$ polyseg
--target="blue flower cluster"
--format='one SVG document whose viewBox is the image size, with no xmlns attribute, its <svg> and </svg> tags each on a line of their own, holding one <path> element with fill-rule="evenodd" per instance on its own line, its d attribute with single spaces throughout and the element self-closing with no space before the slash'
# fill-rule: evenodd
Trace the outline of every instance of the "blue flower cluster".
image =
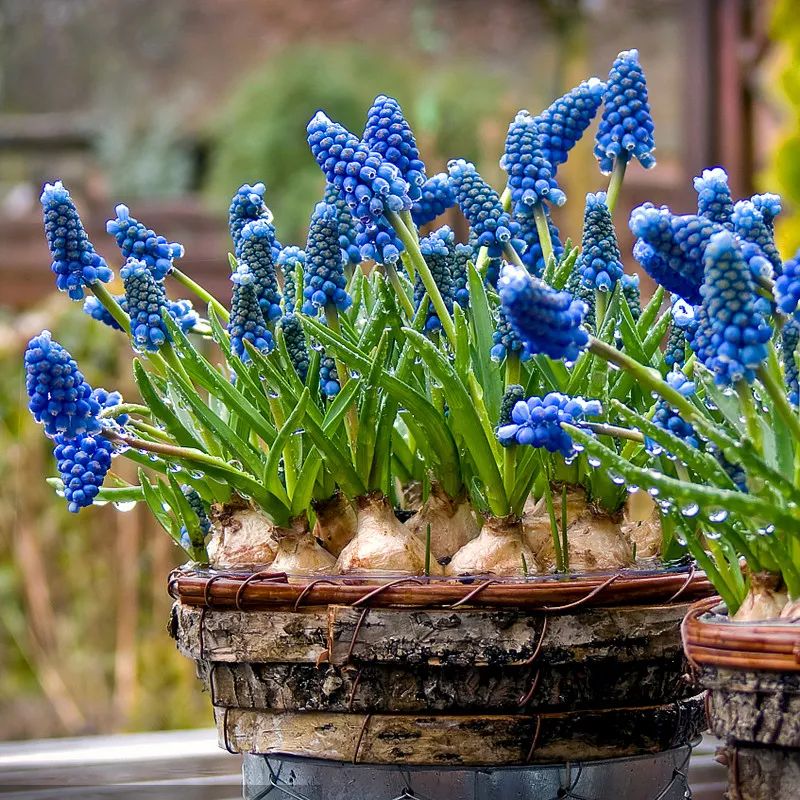
<svg viewBox="0 0 800 800">
<path fill-rule="evenodd" d="M 171 300 L 167 297 L 167 309 L 170 315 L 183 332 L 187 332 L 193 329 L 199 320 L 199 316 L 193 308 L 191 301 L 185 299 L 181 300 Z M 103 323 L 116 330 L 122 329 L 114 318 L 96 297 L 88 295 L 84 301 L 83 311 L 94 319 Z M 125 295 L 113 297 L 124 312 L 129 312 Z"/>
<path fill-rule="evenodd" d="M 302 382 L 305 383 L 310 363 L 309 354 L 305 336 L 299 317 L 293 311 L 282 316 L 279 322 L 279 327 L 283 335 L 288 354 L 296 373 Z"/>
<path fill-rule="evenodd" d="M 635 244 L 633 255 L 652 278 L 670 292 L 677 294 L 694 306 L 700 302 L 700 287 L 703 281 L 703 253 L 711 235 L 724 228 L 704 217 L 696 215 L 673 215 L 667 207 L 656 208 L 650 202 L 633 209 L 629 223 L 630 231 L 641 240 Z"/>
<path fill-rule="evenodd" d="M 184 247 L 178 242 L 169 243 L 163 236 L 157 234 L 131 216 L 128 206 L 121 204 L 115 207 L 116 218 L 106 222 L 106 231 L 115 237 L 116 243 L 125 259 L 132 257 L 145 262 L 156 280 L 163 280 L 173 267 L 173 261 L 184 256 Z"/>
<path fill-rule="evenodd" d="M 545 449 L 553 453 L 559 452 L 566 460 L 572 458 L 576 453 L 572 439 L 561 424 L 579 425 L 586 417 L 597 416 L 603 412 L 599 401 L 567 396 L 557 392 L 552 392 L 542 397 L 532 397 L 525 401 L 520 401 L 515 404 L 511 412 L 512 423 L 498 427 L 497 436 L 501 443 L 515 443 Z"/>
<path fill-rule="evenodd" d="M 687 422 L 671 407 L 663 399 L 659 399 L 656 404 L 652 422 L 660 428 L 674 435 L 693 447 L 698 448 L 700 443 L 694 428 Z M 689 397 L 695 394 L 695 384 L 687 378 L 685 374 L 676 368 L 669 372 L 666 377 L 666 382 L 684 397 Z M 653 440 L 646 438 L 646 447 L 652 452 L 656 452 L 661 448 Z"/>
<path fill-rule="evenodd" d="M 734 207 L 726 171 L 719 167 L 705 169 L 700 176 L 695 177 L 693 181 L 694 188 L 697 193 L 698 214 L 733 231 L 732 215 Z"/>
<path fill-rule="evenodd" d="M 456 204 L 456 197 L 448 177 L 445 173 L 439 173 L 427 179 L 421 188 L 420 197 L 413 202 L 411 213 L 413 221 L 418 227 L 428 224 Z"/>
<path fill-rule="evenodd" d="M 320 359 L 319 378 L 320 391 L 323 396 L 328 398 L 335 397 L 340 391 L 340 383 L 334 359 L 331 357 L 323 354 Z"/>
<path fill-rule="evenodd" d="M 357 227 L 349 208 L 346 203 L 340 196 L 335 186 L 327 183 L 324 198 L 324 202 L 334 207 L 338 222 L 339 244 L 342 250 L 345 263 L 352 266 L 358 265 L 362 259 L 357 241 Z"/>
<path fill-rule="evenodd" d="M 268 353 L 274 349 L 274 339 L 267 327 L 254 288 L 254 278 L 249 271 L 238 271 L 230 277 L 234 285 L 228 329 L 233 353 L 244 362 L 251 360 L 244 343 L 248 341 L 261 352 Z"/>
<path fill-rule="evenodd" d="M 586 310 L 585 304 L 567 292 L 558 292 L 543 282 L 529 275 L 525 269 L 508 264 L 503 267 L 498 284 L 498 288 L 502 305 L 515 332 L 524 343 L 529 353 L 533 355 L 540 353 L 554 359 L 563 359 L 573 363 L 588 342 L 588 336 L 582 325 Z"/>
<path fill-rule="evenodd" d="M 84 288 L 98 281 L 105 283 L 111 280 L 113 276 L 104 259 L 96 253 L 84 229 L 76 208 L 67 190 L 59 180 L 54 184 L 46 183 L 40 198 L 43 209 L 45 234 L 52 257 L 51 269 L 56 276 L 57 289 L 68 293 L 72 300 L 84 299 Z"/>
<path fill-rule="evenodd" d="M 596 321 L 595 314 L 596 295 L 594 290 L 583 283 L 582 277 L 576 260 L 565 285 L 564 290 L 584 303 L 586 310 L 584 318 L 584 325 L 590 330 L 594 330 Z"/>
<path fill-rule="evenodd" d="M 380 219 L 377 223 L 366 225 L 358 221 L 356 225 L 357 232 L 356 243 L 360 250 L 361 259 L 372 260 L 379 264 L 395 265 L 405 248 L 395 231 L 384 219 Z"/>
<path fill-rule="evenodd" d="M 428 236 L 421 239 L 419 243 L 420 250 L 429 268 L 446 306 L 448 311 L 452 314 L 453 307 L 454 289 L 451 271 L 451 265 L 452 261 L 451 252 L 455 245 L 455 237 L 449 226 L 443 226 Z M 425 330 L 429 333 L 441 330 L 441 322 L 433 307 L 431 301 L 427 300 L 427 313 L 425 325 Z M 426 293 L 425 287 L 418 272 L 414 284 L 414 307 L 418 310 Z"/>
<path fill-rule="evenodd" d="M 515 238 L 519 229 L 518 225 L 502 207 L 499 196 L 481 177 L 473 164 L 462 159 L 458 159 L 448 162 L 449 177 L 459 206 L 475 235 L 475 247 L 487 246 L 489 257 L 499 257 L 507 244 L 521 251 L 525 244 Z"/>
<path fill-rule="evenodd" d="M 273 247 L 275 235 L 274 227 L 263 219 L 248 222 L 242 227 L 236 257 L 240 270 L 248 270 L 253 276 L 253 286 L 265 320 L 270 323 L 281 315 L 281 295 L 278 283 L 273 255 Z"/>
<path fill-rule="evenodd" d="M 452 247 L 451 258 L 451 273 L 453 289 L 453 300 L 460 306 L 462 310 L 466 310 L 469 306 L 470 297 L 469 292 L 467 266 L 472 259 L 472 249 L 469 245 L 458 243 Z"/>
<path fill-rule="evenodd" d="M 800 301 L 800 250 L 793 258 L 784 262 L 781 275 L 776 279 L 774 292 L 777 305 L 781 312 L 787 315 L 797 314 Z"/>
<path fill-rule="evenodd" d="M 535 119 L 541 138 L 541 153 L 552 165 L 555 173 L 559 165 L 567 161 L 568 153 L 582 136 L 594 118 L 602 102 L 605 85 L 599 78 L 591 77 L 556 100 Z"/>
<path fill-rule="evenodd" d="M 540 278 L 546 266 L 537 228 L 533 219 L 516 216 L 520 229 L 519 237 L 526 247 L 521 255 L 521 259 L 530 273 Z M 544 210 L 546 217 L 554 255 L 558 261 L 564 253 L 564 247 L 560 240 L 560 233 L 548 210 Z"/>
<path fill-rule="evenodd" d="M 635 274 L 629 275 L 624 273 L 620 279 L 622 290 L 622 294 L 627 304 L 633 318 L 635 322 L 640 318 L 642 310 L 641 305 L 641 297 L 639 275 Z"/>
<path fill-rule="evenodd" d="M 509 127 L 505 143 L 505 149 L 499 165 L 508 175 L 508 185 L 511 191 L 512 204 L 516 215 L 531 216 L 536 205 L 546 201 L 560 207 L 566 202 L 566 196 L 555 181 L 555 168 L 542 153 L 542 140 L 536 120 L 527 110 L 520 110 Z"/>
<path fill-rule="evenodd" d="M 492 337 L 493 345 L 490 351 L 490 357 L 498 363 L 503 361 L 507 356 L 516 355 L 522 362 L 531 359 L 531 354 L 512 326 L 505 309 L 501 305 L 499 309 L 496 327 Z"/>
<path fill-rule="evenodd" d="M 686 347 L 688 343 L 689 333 L 695 318 L 694 308 L 677 296 L 672 297 L 672 320 L 664 357 L 665 363 L 670 367 L 682 367 L 686 359 Z"/>
<path fill-rule="evenodd" d="M 335 186 L 355 217 L 366 225 L 377 221 L 387 212 L 398 212 L 411 209 L 411 201 L 408 194 L 409 188 L 396 166 L 388 162 L 342 126 L 329 119 L 322 111 L 318 111 L 307 126 L 307 138 L 311 151 L 326 177 L 327 181 Z"/>
<path fill-rule="evenodd" d="M 587 193 L 585 209 L 582 248 L 578 263 L 578 267 L 585 285 L 596 290 L 607 292 L 611 292 L 623 274 L 623 267 L 620 260 L 620 253 L 610 213 L 607 205 L 605 192 Z"/>
<path fill-rule="evenodd" d="M 697 316 L 697 327 L 692 338 L 691 345 L 699 360 L 712 372 L 718 385 L 729 386 L 741 380 L 752 382 L 755 377 L 755 370 L 768 356 L 767 345 L 773 331 L 765 320 L 762 304 L 755 293 L 751 273 L 733 234 L 726 230 L 713 235 L 705 249 L 705 277 L 702 289 L 703 301 Z"/>
<path fill-rule="evenodd" d="M 46 434 L 51 437 L 61 434 L 73 438 L 84 433 L 94 433 L 101 427 L 97 416 L 100 410 L 99 402 L 92 397 L 92 388 L 86 381 L 73 358 L 60 344 L 53 340 L 49 331 L 45 330 L 30 340 L 25 351 L 24 362 L 26 373 L 26 387 L 29 400 L 29 409 L 37 422 L 43 424 Z"/>
<path fill-rule="evenodd" d="M 162 284 L 155 280 L 146 263 L 130 257 L 120 272 L 124 284 L 126 309 L 130 317 L 132 342 L 137 350 L 155 351 L 170 338 L 162 314 L 162 310 L 169 310 L 168 301 Z"/>
<path fill-rule="evenodd" d="M 740 200 L 735 204 L 732 219 L 734 230 L 741 240 L 757 245 L 760 249 L 764 257 L 768 259 L 776 275 L 780 275 L 782 267 L 781 259 L 775 244 L 772 230 L 767 224 L 761 211 L 749 200 Z"/>
<path fill-rule="evenodd" d="M 200 548 L 204 546 L 206 536 L 211 532 L 211 524 L 205 504 L 196 489 L 188 485 L 181 485 L 181 491 L 198 520 L 191 533 L 185 526 L 181 527 L 180 544 L 191 556 L 193 548 Z"/>
<path fill-rule="evenodd" d="M 781 347 L 785 381 L 788 391 L 789 400 L 795 407 L 800 403 L 800 377 L 796 357 L 797 350 L 800 343 L 800 321 L 793 317 L 783 327 L 781 333 Z"/>
<path fill-rule="evenodd" d="M 387 162 L 396 166 L 408 186 L 408 196 L 413 202 L 421 197 L 421 188 L 426 181 L 425 166 L 421 160 L 413 132 L 396 99 L 385 95 L 377 95 L 368 113 L 368 117 L 362 140 L 370 150 L 378 154 Z"/>
<path fill-rule="evenodd" d="M 639 63 L 638 50 L 622 51 L 613 63 L 603 97 L 603 110 L 596 138 L 594 152 L 602 171 L 607 174 L 612 171 L 615 160 L 628 161 L 635 156 L 646 170 L 653 167 L 656 162 L 652 152 L 655 148 L 654 127 L 649 105 L 645 75 Z"/>
<path fill-rule="evenodd" d="M 338 222 L 334 207 L 324 203 L 318 203 L 312 216 L 308 234 L 304 267 L 303 313 L 316 316 L 320 308 L 331 305 L 342 311 L 346 310 L 353 301 L 345 289 L 347 281 L 344 274 L 342 254 L 338 238 Z"/>
<path fill-rule="evenodd" d="M 64 494 L 70 512 L 76 513 L 82 508 L 91 505 L 97 496 L 111 465 L 113 446 L 109 440 L 98 434 L 80 433 L 75 438 L 60 434 L 55 437 L 54 455 L 57 463 L 57 467 L 64 489 Z"/>
<path fill-rule="evenodd" d="M 761 213 L 764 221 L 770 233 L 774 233 L 774 220 L 782 212 L 782 200 L 779 195 L 772 193 L 755 194 L 749 199 L 753 204 Z"/>
<path fill-rule="evenodd" d="M 272 223 L 273 215 L 264 202 L 264 195 L 266 191 L 265 183 L 259 182 L 251 186 L 246 183 L 241 186 L 231 200 L 229 211 L 229 230 L 235 253 L 237 252 L 242 229 L 249 221 L 261 219 L 268 223 Z"/>
<path fill-rule="evenodd" d="M 298 267 L 304 269 L 306 255 L 304 250 L 292 244 L 281 249 L 276 261 L 282 271 L 284 280 L 283 299 L 284 308 L 287 313 L 295 310 L 297 301 L 296 290 L 296 272 Z"/>
<path fill-rule="evenodd" d="M 92 391 L 91 397 L 99 404 L 101 410 L 115 407 L 121 404 L 123 400 L 121 393 L 117 391 L 110 392 L 102 388 L 97 388 Z M 124 426 L 130 417 L 126 414 L 121 414 L 115 417 L 117 425 Z"/>
</svg>

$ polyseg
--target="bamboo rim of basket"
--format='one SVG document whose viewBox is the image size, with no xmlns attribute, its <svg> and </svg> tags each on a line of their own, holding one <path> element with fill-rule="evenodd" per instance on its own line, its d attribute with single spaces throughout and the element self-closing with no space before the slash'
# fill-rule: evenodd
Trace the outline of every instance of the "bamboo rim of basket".
<svg viewBox="0 0 800 800">
<path fill-rule="evenodd" d="M 761 622 L 740 623 L 718 619 L 703 618 L 722 600 L 718 596 L 701 600 L 693 604 L 682 623 L 682 635 L 687 658 L 696 666 L 702 665 L 736 670 L 800 672 L 800 625 L 767 621 Z"/>
<path fill-rule="evenodd" d="M 418 577 L 374 578 L 341 575 L 303 578 L 292 575 L 291 583 L 283 573 L 233 571 L 222 572 L 184 567 L 172 572 L 167 588 L 171 596 L 186 605 L 223 609 L 253 610 L 271 608 L 289 608 L 295 610 L 311 606 L 346 605 L 358 607 L 451 608 L 463 606 L 501 608 L 521 608 L 549 612 L 565 612 L 580 608 L 604 606 L 683 603 L 710 595 L 713 588 L 703 572 L 691 567 L 638 574 L 634 571 L 574 576 L 538 576 L 525 579 L 484 576 L 465 578 Z"/>
</svg>

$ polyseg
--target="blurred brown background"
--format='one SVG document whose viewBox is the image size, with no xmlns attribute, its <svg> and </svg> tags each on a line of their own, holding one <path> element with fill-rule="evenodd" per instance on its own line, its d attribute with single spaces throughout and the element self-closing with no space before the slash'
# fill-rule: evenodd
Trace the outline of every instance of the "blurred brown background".
<svg viewBox="0 0 800 800">
<path fill-rule="evenodd" d="M 520 107 L 536 112 L 590 74 L 605 77 L 616 52 L 636 46 L 647 74 L 656 132 L 658 167 L 646 173 L 635 165 L 628 172 L 616 224 L 630 268 L 630 238 L 624 224 L 631 207 L 647 199 L 686 213 L 695 206 L 691 178 L 707 166 L 725 165 L 736 196 L 778 187 L 791 201 L 800 182 L 795 57 L 800 35 L 791 0 L 357 0 L 281 2 L 270 0 L 0 0 L 0 546 L 0 739 L 209 724 L 210 714 L 187 661 L 177 656 L 164 630 L 167 617 L 166 574 L 182 557 L 144 512 L 94 508 L 72 517 L 43 481 L 54 469 L 49 447 L 25 409 L 20 356 L 28 337 L 49 326 L 78 359 L 92 383 L 131 393 L 128 345 L 54 290 L 38 201 L 42 182 L 61 178 L 73 193 L 95 246 L 115 268 L 121 260 L 103 226 L 120 201 L 148 226 L 187 247 L 182 269 L 224 297 L 228 290 L 226 211 L 230 196 L 242 182 L 265 180 L 281 242 L 302 244 L 307 218 L 324 185 L 305 143 L 305 123 L 318 107 L 358 132 L 375 93 L 395 94 L 412 123 L 430 174 L 443 170 L 449 157 L 470 157 L 495 186 L 500 186 L 499 158 L 508 123 Z M 593 128 L 558 174 L 570 202 L 555 216 L 564 236 L 580 239 L 583 195 L 606 186 L 591 154 Z M 791 245 L 795 235 L 791 217 L 780 236 Z"/>
</svg>

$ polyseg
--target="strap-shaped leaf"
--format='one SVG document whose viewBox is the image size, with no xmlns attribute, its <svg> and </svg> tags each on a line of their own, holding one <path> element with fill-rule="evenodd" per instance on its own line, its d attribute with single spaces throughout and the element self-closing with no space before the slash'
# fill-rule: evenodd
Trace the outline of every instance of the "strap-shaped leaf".
<svg viewBox="0 0 800 800">
<path fill-rule="evenodd" d="M 279 467 L 283 451 L 299 427 L 302 420 L 305 415 L 309 399 L 309 392 L 305 388 L 298 403 L 277 434 L 269 452 L 264 469 L 264 477 L 267 488 L 278 497 L 285 497 L 285 502 L 289 505 L 290 501 L 280 480 Z"/>
<path fill-rule="evenodd" d="M 665 297 L 665 291 L 663 287 L 659 285 L 656 289 L 647 305 L 643 310 L 637 322 L 637 330 L 640 338 L 646 337 L 659 313 Z M 672 313 L 668 311 L 666 313 Z"/>
<path fill-rule="evenodd" d="M 495 323 L 490 309 L 485 286 L 472 261 L 467 263 L 467 271 L 470 299 L 470 310 L 469 319 L 473 334 L 472 339 L 473 348 L 472 355 L 472 362 L 478 381 L 483 388 L 488 413 L 495 419 L 499 415 L 503 392 L 503 383 L 499 365 L 491 359 L 491 353 Z"/>
</svg>

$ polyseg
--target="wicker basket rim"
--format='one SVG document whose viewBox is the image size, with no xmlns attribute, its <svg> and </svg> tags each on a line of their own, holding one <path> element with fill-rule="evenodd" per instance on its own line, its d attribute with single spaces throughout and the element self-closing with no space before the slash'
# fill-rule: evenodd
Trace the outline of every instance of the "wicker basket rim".
<svg viewBox="0 0 800 800">
<path fill-rule="evenodd" d="M 721 598 L 717 596 L 700 600 L 694 603 L 687 613 L 682 624 L 682 636 L 687 657 L 692 664 L 747 671 L 775 671 L 800 672 L 800 625 L 772 620 L 745 622 L 721 619 L 719 615 L 710 616 L 712 609 L 721 602 Z"/>
</svg>

